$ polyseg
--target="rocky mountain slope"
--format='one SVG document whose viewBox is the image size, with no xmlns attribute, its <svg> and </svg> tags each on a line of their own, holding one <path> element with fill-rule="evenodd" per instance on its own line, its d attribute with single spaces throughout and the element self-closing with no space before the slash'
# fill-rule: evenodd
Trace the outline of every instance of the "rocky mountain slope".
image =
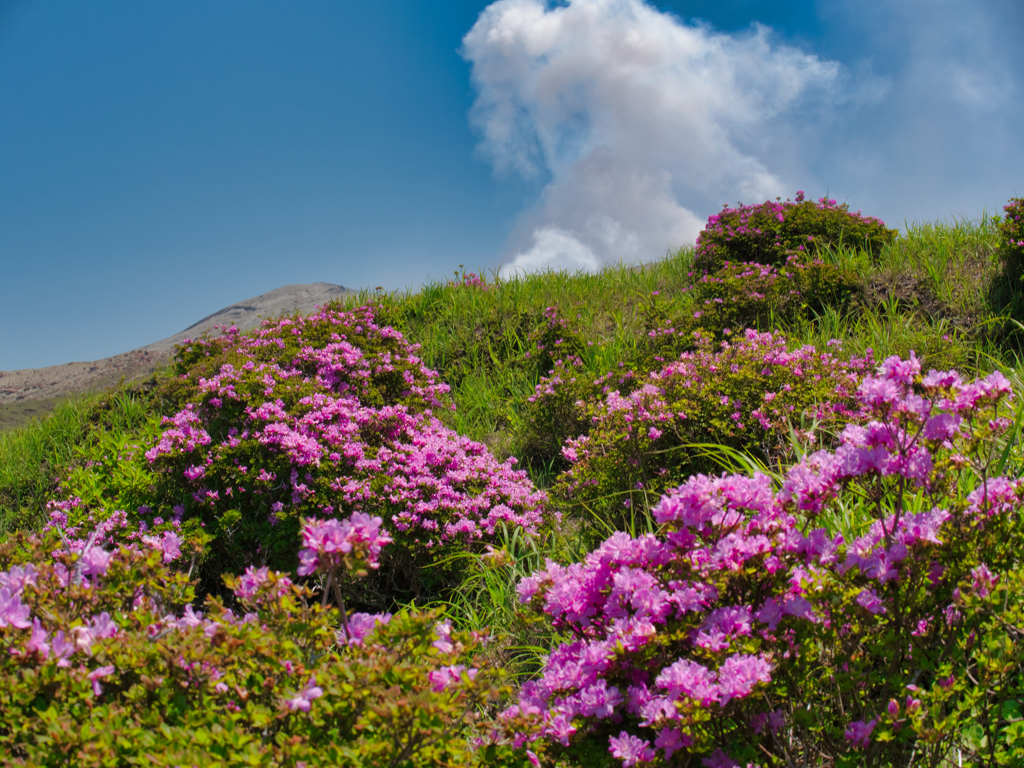
<svg viewBox="0 0 1024 768">
<path fill-rule="evenodd" d="M 238 326 L 242 331 L 257 327 L 264 318 L 296 313 L 309 314 L 316 308 L 352 291 L 342 286 L 321 282 L 310 284 L 288 285 L 221 309 L 174 335 L 135 350 L 92 362 L 74 362 L 44 368 L 0 371 L 0 407 L 39 401 L 54 402 L 70 394 L 106 388 L 122 380 L 129 381 L 148 376 L 170 359 L 175 346 L 187 338 L 196 338 L 205 333 L 215 336 L 221 333 L 215 326 Z M 17 408 L 35 414 L 39 408 Z"/>
</svg>

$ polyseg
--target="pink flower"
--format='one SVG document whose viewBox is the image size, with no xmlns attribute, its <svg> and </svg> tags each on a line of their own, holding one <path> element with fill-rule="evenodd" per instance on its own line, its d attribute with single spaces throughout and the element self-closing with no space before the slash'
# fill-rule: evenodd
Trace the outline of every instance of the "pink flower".
<svg viewBox="0 0 1024 768">
<path fill-rule="evenodd" d="M 465 674 L 469 680 L 474 680 L 478 674 L 478 670 L 474 668 L 468 669 L 463 665 L 453 665 L 431 671 L 427 676 L 432 685 L 432 690 L 438 693 L 442 692 L 452 686 L 460 683 L 462 679 L 462 675 Z"/>
<path fill-rule="evenodd" d="M 721 749 L 717 749 L 708 757 L 701 760 L 702 764 L 708 768 L 739 768 L 739 765 L 726 753 Z"/>
<path fill-rule="evenodd" d="M 316 685 L 315 675 L 311 676 L 304 689 L 285 701 L 285 706 L 291 711 L 300 710 L 306 712 L 310 711 L 312 701 L 322 696 L 324 692 L 321 688 Z"/>
<path fill-rule="evenodd" d="M 393 618 L 391 613 L 376 614 L 356 613 L 348 618 L 347 626 L 348 630 L 347 644 L 355 646 L 361 646 L 368 635 L 379 625 L 385 625 Z"/>
<path fill-rule="evenodd" d="M 111 665 L 109 665 L 98 668 L 87 676 L 92 683 L 93 694 L 98 697 L 102 694 L 103 690 L 99 682 L 100 679 L 109 676 L 115 672 L 115 667 Z"/>
<path fill-rule="evenodd" d="M 7 587 L 15 594 L 20 594 L 27 584 L 36 585 L 38 574 L 37 570 L 33 564 L 29 563 L 24 566 L 12 566 L 8 572 L 0 572 L 0 587 Z"/>
<path fill-rule="evenodd" d="M 761 682 L 768 683 L 771 679 L 771 665 L 767 660 L 755 655 L 737 654 L 726 659 L 718 671 L 719 704 L 724 707 L 731 699 L 746 697 L 751 693 L 756 685 Z"/>
<path fill-rule="evenodd" d="M 107 552 L 100 547 L 91 547 L 80 555 L 79 562 L 83 574 L 89 576 L 94 575 L 101 576 L 105 574 L 113 557 L 113 553 Z"/>
<path fill-rule="evenodd" d="M 452 625 L 449 619 L 435 624 L 435 634 L 437 638 L 431 645 L 446 655 L 455 652 L 455 645 L 452 641 L 451 637 Z"/>
<path fill-rule="evenodd" d="M 856 597 L 856 603 L 862 607 L 870 613 L 877 615 L 886 613 L 886 609 L 874 589 L 863 589 Z"/>
<path fill-rule="evenodd" d="M 999 577 L 991 572 L 987 565 L 983 563 L 971 570 L 972 584 L 972 589 L 979 597 L 984 598 L 988 597 L 992 588 L 998 583 Z"/>
<path fill-rule="evenodd" d="M 650 743 L 626 732 L 622 731 L 618 737 L 609 737 L 609 750 L 613 756 L 623 761 L 623 768 L 629 768 L 640 763 L 651 761 L 655 756 L 655 751 L 650 748 Z"/>
<path fill-rule="evenodd" d="M 693 742 L 690 738 L 682 733 L 678 728 L 663 727 L 655 741 L 655 746 L 664 750 L 664 756 L 666 761 L 671 759 L 673 753 L 689 746 Z"/>
<path fill-rule="evenodd" d="M 675 700 L 682 695 L 695 700 L 704 705 L 717 700 L 718 693 L 713 674 L 707 668 L 696 662 L 685 659 L 679 659 L 660 673 L 655 682 L 657 686 L 666 689 L 670 699 Z"/>
<path fill-rule="evenodd" d="M 870 737 L 873 730 L 877 723 L 877 717 L 867 722 L 861 720 L 852 722 L 846 730 L 844 735 L 847 740 L 851 742 L 854 747 L 865 748 L 870 744 Z"/>
<path fill-rule="evenodd" d="M 15 656 L 30 655 L 38 653 L 43 660 L 49 656 L 50 646 L 46 641 L 48 633 L 41 625 L 37 617 L 32 622 L 32 631 L 29 639 L 25 644 L 24 649 L 11 648 L 10 653 Z"/>
<path fill-rule="evenodd" d="M 312 518 L 304 521 L 302 531 L 303 549 L 299 552 L 300 565 L 297 571 L 300 576 L 310 575 L 318 570 L 329 571 L 341 565 L 348 554 L 358 563 L 364 562 L 371 568 L 378 568 L 378 558 L 382 547 L 392 541 L 390 535 L 381 531 L 382 518 L 356 512 L 347 520 L 330 519 L 323 521 Z"/>
<path fill-rule="evenodd" d="M 63 630 L 58 630 L 54 637 L 52 645 L 52 651 L 58 660 L 57 667 L 66 668 L 70 666 L 70 662 L 68 660 L 75 651 L 75 645 L 66 641 Z"/>
<path fill-rule="evenodd" d="M 24 629 L 32 625 L 29 619 L 31 613 L 30 608 L 22 603 L 18 593 L 12 593 L 10 587 L 5 586 L 0 589 L 0 628 L 10 626 Z"/>
<path fill-rule="evenodd" d="M 161 550 L 164 553 L 162 559 L 164 563 L 169 563 L 181 556 L 180 544 L 182 540 L 178 534 L 172 531 L 165 531 L 161 537 L 151 536 L 144 536 L 141 541 L 153 549 Z"/>
</svg>

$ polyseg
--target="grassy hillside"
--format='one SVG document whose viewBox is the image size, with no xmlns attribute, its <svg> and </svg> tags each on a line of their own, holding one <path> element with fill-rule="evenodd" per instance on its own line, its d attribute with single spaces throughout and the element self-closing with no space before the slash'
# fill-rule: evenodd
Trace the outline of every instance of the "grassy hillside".
<svg viewBox="0 0 1024 768">
<path fill-rule="evenodd" d="M 611 265 L 597 274 L 550 272 L 499 280 L 457 270 L 452 280 L 431 284 L 416 292 L 361 291 L 347 298 L 342 306 L 379 305 L 382 319 L 421 346 L 423 361 L 451 386 L 456 410 L 443 416 L 453 429 L 487 445 L 500 458 L 515 455 L 540 487 L 550 487 L 560 460 L 536 444 L 541 437 L 530 426 L 530 397 L 558 359 L 578 354 L 581 375 L 595 379 L 611 371 L 633 371 L 640 379 L 664 354 L 649 335 L 672 320 L 691 315 L 701 306 L 691 248 L 683 248 L 645 266 Z M 875 257 L 854 248 L 830 248 L 819 253 L 822 260 L 852 275 L 852 288 L 840 303 L 810 307 L 805 296 L 798 311 L 756 306 L 747 317 L 733 317 L 753 327 L 780 331 L 795 345 L 810 344 L 822 350 L 830 340 L 840 340 L 846 355 L 858 356 L 872 349 L 875 359 L 915 352 L 927 367 L 955 367 L 968 374 L 1017 367 L 1014 294 L 1000 283 L 998 219 L 910 225 Z M 39 520 L 47 495 L 81 447 L 96 442 L 98 434 L 137 425 L 147 409 L 164 416 L 177 404 L 167 388 L 67 399 L 49 416 L 0 435 L 0 529 L 9 530 L 22 520 Z"/>
<path fill-rule="evenodd" d="M 506 453 L 524 458 L 524 446 L 519 443 L 527 400 L 554 360 L 566 355 L 558 349 L 536 350 L 550 334 L 545 313 L 551 307 L 558 312 L 563 343 L 582 359 L 584 370 L 595 378 L 620 367 L 651 368 L 654 348 L 648 336 L 668 319 L 694 313 L 702 302 L 695 294 L 694 251 L 685 247 L 645 266 L 612 265 L 595 274 L 544 273 L 491 281 L 461 271 L 449 282 L 429 285 L 417 292 L 386 294 L 364 291 L 347 300 L 346 307 L 377 302 L 387 309 L 389 321 L 422 346 L 424 361 L 452 386 L 457 409 L 452 418 L 453 427 Z M 906 356 L 912 348 L 930 367 L 957 367 L 972 372 L 1016 364 L 1016 351 L 1003 343 L 1010 313 L 994 299 L 999 273 L 999 236 L 994 219 L 910 226 L 875 258 L 853 248 L 828 249 L 820 254 L 824 262 L 853 273 L 853 289 L 844 301 L 828 307 L 803 306 L 801 312 L 750 314 L 756 327 L 781 331 L 795 344 L 823 345 L 838 338 L 849 355 L 859 355 L 871 348 L 878 360 L 893 354 Z"/>
<path fill-rule="evenodd" d="M 134 542 L 145 532 L 168 532 L 173 508 L 200 591 L 232 601 L 220 577 L 242 572 L 243 565 L 293 566 L 301 516 L 360 512 L 382 515 L 393 540 L 369 574 L 345 577 L 333 570 L 308 583 L 324 597 L 370 611 L 428 606 L 441 611 L 457 629 L 492 633 L 482 657 L 506 669 L 515 688 L 550 671 L 552 649 L 595 640 L 602 630 L 564 618 L 573 612 L 534 602 L 525 610 L 516 588 L 531 576 L 571 584 L 622 531 L 635 537 L 680 534 L 665 511 L 656 505 L 695 475 L 734 472 L 713 492 L 763 498 L 745 503 L 770 518 L 763 497 L 798 499 L 813 511 L 758 524 L 800 538 L 820 525 L 819 538 L 841 535 L 844 542 L 866 541 L 882 520 L 928 520 L 978 507 L 977 493 L 997 474 L 1011 484 L 1024 473 L 1019 398 L 1011 409 L 984 417 L 955 396 L 997 402 L 1011 389 L 1024 394 L 1018 373 L 1024 300 L 1004 219 L 911 225 L 875 238 L 821 242 L 811 251 L 785 249 L 785 258 L 765 264 L 717 261 L 709 272 L 707 252 L 684 247 L 644 266 L 611 265 L 595 275 L 560 271 L 497 279 L 461 268 L 416 292 L 363 291 L 346 297 L 318 319 L 269 324 L 262 334 L 200 343 L 185 349 L 151 384 L 61 402 L 50 415 L 0 434 L 0 537 L 40 529 L 56 500 L 68 527 L 116 518 Z M 972 646 L 974 634 L 937 639 L 928 684 L 954 677 L 943 664 L 1003 664 L 994 680 L 968 690 L 941 684 L 934 712 L 954 706 L 940 697 L 987 695 L 992 708 L 968 715 L 988 735 L 955 730 L 955 715 L 927 747 L 932 764 L 981 753 L 997 740 L 1011 765 L 1024 742 L 1010 726 L 1020 719 L 1011 704 L 1022 681 L 1013 659 L 1024 659 L 1024 623 L 1011 599 L 997 616 L 980 603 L 1002 578 L 1003 589 L 1023 580 L 1015 533 L 996 541 L 994 523 L 962 531 L 932 564 L 931 576 L 881 577 L 878 593 L 853 583 L 843 570 L 831 586 L 830 605 L 854 615 L 852 645 L 816 618 L 800 641 L 824 659 L 812 674 L 851 677 L 805 705 L 765 700 L 757 705 L 786 712 L 793 753 L 771 742 L 772 759 L 831 763 L 879 722 L 858 692 L 870 680 L 872 695 L 904 697 L 904 667 L 881 670 L 893 644 L 927 634 L 928 621 L 894 628 L 889 635 L 869 629 L 895 600 L 908 616 L 925 616 L 944 572 L 974 578 L 974 596 L 951 591 L 941 599 L 977 604 L 978 634 L 998 624 L 1010 639 L 996 651 Z M 853 446 L 870 417 L 896 421 L 931 397 L 929 408 L 960 409 L 926 425 L 925 416 L 892 429 L 874 447 L 897 444 L 913 422 L 936 457 L 953 448 L 949 423 L 968 441 L 941 462 L 904 472 L 898 483 L 861 467 L 835 486 L 836 501 L 814 507 L 813 493 L 788 474 L 795 465 L 823 472 L 829 459 L 813 452 Z M 598 722 L 594 739 L 551 739 L 536 746 L 546 766 L 620 765 L 617 729 Z M 486 532 L 462 547 L 406 526 L 426 518 L 424 531 L 445 529 L 428 516 L 450 501 L 452 510 L 488 498 L 508 524 L 481 523 Z M 803 598 L 799 578 L 786 597 L 766 599 L 773 564 L 716 576 L 714 593 L 738 602 L 720 610 L 752 613 L 742 602 L 795 606 Z M 736 703 L 718 731 L 694 705 L 696 755 L 754 728 Z M 915 753 L 907 711 L 873 752 L 875 764 L 901 764 Z M 866 405 L 864 377 L 885 376 L 899 407 Z M 791 564 L 796 573 L 830 564 L 823 544 L 808 545 Z M 965 382 L 998 372 L 975 390 L 952 380 L 927 379 L 929 369 L 957 369 Z M 687 644 L 708 626 L 698 624 L 658 640 L 667 649 Z M 545 492 L 542 517 L 526 524 L 535 488 Z M 805 717 L 810 707 L 844 725 L 819 727 Z M 660 573 L 645 554 L 622 571 Z M 763 658 L 780 665 L 784 641 L 765 634 L 765 643 L 783 643 Z M 743 647 L 748 662 L 760 647 L 752 636 Z M 776 679 L 773 697 L 800 682 Z M 1006 531 L 1020 528 L 1016 511 L 1007 514 Z M 990 585 L 980 567 L 1003 569 Z M 915 442 L 899 460 L 919 460 Z M 623 692 L 633 679 L 617 668 Z M 466 478 L 471 460 L 486 468 Z M 329 431 L 359 422 L 340 438 Z M 890 544 L 896 528 L 875 537 Z M 714 650 L 695 651 L 709 665 Z"/>
</svg>

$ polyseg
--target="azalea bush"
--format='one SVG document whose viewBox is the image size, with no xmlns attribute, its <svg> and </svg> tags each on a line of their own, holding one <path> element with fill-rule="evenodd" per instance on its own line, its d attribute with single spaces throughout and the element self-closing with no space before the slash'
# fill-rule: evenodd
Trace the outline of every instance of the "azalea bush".
<svg viewBox="0 0 1024 768">
<path fill-rule="evenodd" d="M 887 229 L 881 220 L 849 211 L 848 203 L 837 204 L 836 200 L 823 197 L 816 201 L 804 200 L 804 192 L 798 192 L 795 201 L 769 201 L 756 205 L 738 204 L 736 208 L 723 207 L 721 212 L 710 217 L 706 226 L 697 238 L 695 268 L 710 273 L 716 272 L 728 262 L 752 262 L 770 265 L 784 265 L 793 254 L 812 254 L 822 247 L 834 247 L 841 244 L 857 247 L 877 256 L 883 246 L 893 241 L 898 234 L 896 230 Z"/>
<path fill-rule="evenodd" d="M 697 348 L 640 380 L 632 380 L 629 393 L 624 394 L 614 385 L 624 377 L 611 376 L 601 382 L 601 397 L 577 403 L 589 427 L 583 434 L 566 440 L 561 452 L 570 465 L 557 481 L 554 492 L 585 519 L 595 516 L 621 528 L 635 506 L 651 507 L 664 490 L 709 465 L 708 445 L 726 446 L 759 458 L 763 463 L 777 465 L 791 456 L 793 436 L 810 443 L 841 428 L 847 421 L 859 418 L 862 410 L 854 397 L 861 378 L 870 365 L 870 359 L 845 360 L 831 352 L 820 353 L 809 346 L 790 350 L 783 335 L 748 330 L 733 340 L 714 345 L 709 337 L 696 335 Z M 549 382 L 537 396 L 551 399 L 547 392 L 562 385 Z"/>
<path fill-rule="evenodd" d="M 858 289 L 858 279 L 851 272 L 815 258 L 790 256 L 781 266 L 744 262 L 726 264 L 716 272 L 703 274 L 689 291 L 695 302 L 698 314 L 693 317 L 684 315 L 680 320 L 687 326 L 715 331 L 725 328 L 759 328 L 790 324 L 812 316 L 827 307 L 843 307 Z"/>
<path fill-rule="evenodd" d="M 856 289 L 856 281 L 849 273 L 817 260 L 803 261 L 793 258 L 782 268 L 757 264 L 731 264 L 712 275 L 704 274 L 682 293 L 689 296 L 685 311 L 680 313 L 676 299 L 655 290 L 641 311 L 647 337 L 610 371 L 594 375 L 594 356 L 553 307 L 546 311 L 548 321 L 543 333 L 535 333 L 531 355 L 541 363 L 538 367 L 539 382 L 527 401 L 516 439 L 529 466 L 542 467 L 552 477 L 570 468 L 572 461 L 561 451 L 567 440 L 587 436 L 601 419 L 596 405 L 613 391 L 624 398 L 664 374 L 666 366 L 686 355 L 699 354 L 694 366 L 704 364 L 710 344 L 742 337 L 744 330 L 798 324 L 826 306 L 842 306 Z M 733 424 L 726 424 L 724 436 L 709 430 L 711 439 L 732 445 Z M 811 403 L 798 396 L 802 412 Z M 679 464 L 671 457 L 657 457 L 674 466 Z M 780 442 L 787 442 L 786 428 Z M 848 385 L 840 390 L 849 395 Z M 828 389 L 818 395 L 828 397 Z M 718 371 L 713 363 L 709 371 Z"/>
<path fill-rule="evenodd" d="M 616 532 L 581 562 L 565 566 L 552 562 L 519 584 L 520 600 L 573 639 L 551 650 L 540 676 L 522 687 L 519 702 L 504 713 L 510 740 L 529 747 L 538 761 L 568 760 L 585 765 L 704 765 L 713 768 L 741 765 L 906 765 L 939 765 L 951 752 L 984 765 L 1017 764 L 1022 747 L 1019 708 L 1023 635 L 1020 554 L 1024 539 L 1020 510 L 1024 491 L 1018 481 L 999 475 L 999 440 L 1008 427 L 1009 382 L 999 373 L 965 384 L 955 372 L 922 374 L 914 357 L 888 359 L 856 389 L 857 400 L 872 418 L 845 426 L 837 449 L 809 454 L 791 468 L 777 487 L 767 475 L 696 475 L 664 495 L 652 511 L 659 532 L 636 537 Z M 837 532 L 836 520 L 846 520 L 846 534 Z"/>
<path fill-rule="evenodd" d="M 1001 239 L 1001 255 L 1004 265 L 1004 272 L 1007 279 L 1016 284 L 1024 277 L 1024 198 L 1012 198 L 1004 208 L 1004 216 L 998 225 Z"/>
<path fill-rule="evenodd" d="M 116 515 L 126 517 L 125 536 L 177 524 L 202 552 L 198 562 L 205 591 L 216 590 L 222 572 L 237 574 L 252 565 L 293 570 L 301 516 L 340 518 L 356 512 L 381 516 L 395 544 L 386 551 L 379 575 L 359 587 L 366 605 L 384 605 L 397 596 L 432 595 L 456 582 L 448 564 L 459 562 L 452 555 L 469 547 L 482 548 L 501 524 L 535 535 L 549 522 L 545 498 L 511 459 L 499 463 L 483 445 L 456 434 L 438 419 L 438 411 L 452 408 L 447 386 L 422 364 L 413 346 L 391 327 L 378 325 L 371 306 L 347 312 L 329 308 L 312 316 L 269 321 L 255 333 L 187 343 L 179 355 L 173 392 L 181 407 L 164 421 L 148 450 L 119 451 L 118 461 L 96 462 L 69 477 L 62 499 L 52 505 L 53 523 L 71 529 Z M 118 480 L 127 464 L 139 484 Z"/>
<path fill-rule="evenodd" d="M 172 565 L 182 556 L 180 539 L 173 532 L 128 546 L 114 546 L 95 530 L 86 538 L 17 535 L 0 546 L 0 748 L 6 765 L 424 766 L 525 764 L 526 757 L 507 748 L 476 749 L 479 714 L 500 695 L 496 673 L 478 653 L 485 638 L 452 631 L 451 623 L 431 613 L 348 614 L 329 598 L 330 580 L 321 600 L 282 573 L 256 567 L 227 580 L 238 610 L 227 609 L 218 597 L 196 608 L 194 583 Z M 387 541 L 379 518 L 355 517 L 349 520 L 303 521 L 303 571 L 335 577 L 374 568 Z"/>
</svg>

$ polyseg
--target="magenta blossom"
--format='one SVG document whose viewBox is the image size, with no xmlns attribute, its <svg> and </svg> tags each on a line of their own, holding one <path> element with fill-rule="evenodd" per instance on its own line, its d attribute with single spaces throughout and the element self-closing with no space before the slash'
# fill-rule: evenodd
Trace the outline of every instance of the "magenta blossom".
<svg viewBox="0 0 1024 768">
<path fill-rule="evenodd" d="M 99 698 L 103 691 L 99 681 L 103 678 L 112 675 L 115 671 L 115 667 L 111 665 L 107 665 L 98 668 L 89 674 L 88 678 L 91 682 L 94 695 Z"/>
<path fill-rule="evenodd" d="M 655 756 L 655 752 L 650 746 L 649 742 L 635 737 L 624 731 L 617 737 L 610 737 L 609 742 L 609 750 L 613 756 L 622 760 L 624 768 L 629 768 L 638 764 L 651 761 Z"/>
<path fill-rule="evenodd" d="M 382 519 L 356 512 L 348 519 L 341 521 L 334 519 L 323 520 L 309 519 L 304 522 L 302 530 L 303 549 L 299 553 L 300 564 L 297 572 L 301 576 L 309 575 L 317 571 L 330 572 L 345 564 L 355 569 L 363 565 L 376 569 L 381 548 L 393 540 L 387 533 L 381 531 Z"/>
<path fill-rule="evenodd" d="M 316 685 L 315 674 L 309 678 L 305 688 L 297 693 L 292 697 L 286 700 L 284 704 L 286 708 L 293 711 L 298 710 L 305 712 L 310 712 L 312 701 L 322 696 L 324 692 L 321 688 Z"/>
<path fill-rule="evenodd" d="M 877 718 L 866 721 L 856 721 L 851 723 L 844 734 L 846 739 L 851 742 L 854 746 L 861 748 L 866 748 L 870 743 L 870 737 L 878 721 Z"/>
<path fill-rule="evenodd" d="M 355 613 L 348 618 L 347 630 L 348 634 L 346 638 L 343 632 L 339 637 L 339 641 L 354 646 L 359 646 L 363 645 L 365 638 L 370 635 L 378 625 L 386 625 L 392 618 L 392 613 L 375 614 Z"/>
</svg>

